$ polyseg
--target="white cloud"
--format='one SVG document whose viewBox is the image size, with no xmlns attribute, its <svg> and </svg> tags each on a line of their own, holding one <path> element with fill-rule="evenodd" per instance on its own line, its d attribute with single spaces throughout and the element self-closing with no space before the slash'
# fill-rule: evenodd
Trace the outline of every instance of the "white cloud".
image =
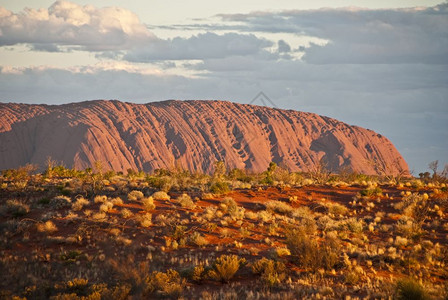
<svg viewBox="0 0 448 300">
<path fill-rule="evenodd" d="M 91 51 L 97 51 L 127 49 L 155 38 L 140 21 L 136 14 L 123 8 L 113 7 L 97 8 L 91 5 L 82 6 L 68 1 L 57 1 L 47 9 L 35 9 L 27 8 L 22 12 L 17 14 L 0 7 L 0 46 L 20 44 L 24 43 L 32 45 L 34 49 L 56 51 L 58 46 L 69 46 Z"/>
</svg>

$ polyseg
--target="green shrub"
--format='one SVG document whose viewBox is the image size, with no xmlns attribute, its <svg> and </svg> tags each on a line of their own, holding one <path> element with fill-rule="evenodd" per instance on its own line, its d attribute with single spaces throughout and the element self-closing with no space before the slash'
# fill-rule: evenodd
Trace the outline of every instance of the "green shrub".
<svg viewBox="0 0 448 300">
<path fill-rule="evenodd" d="M 380 196 L 382 195 L 382 189 L 379 187 L 370 187 L 366 189 L 360 191 L 361 196 L 369 197 Z"/>
<path fill-rule="evenodd" d="M 396 282 L 394 299 L 401 300 L 419 300 L 430 299 L 430 298 L 422 285 L 410 278 L 401 279 Z"/>
<path fill-rule="evenodd" d="M 215 194 L 222 194 L 227 193 L 230 191 L 230 187 L 228 183 L 220 181 L 218 181 L 211 184 L 209 189 L 211 190 L 209 191 Z"/>
<path fill-rule="evenodd" d="M 173 184 L 174 180 L 169 176 L 148 176 L 147 179 L 146 179 L 149 185 L 157 189 L 167 192 L 170 190 Z"/>
<path fill-rule="evenodd" d="M 222 255 L 216 259 L 213 265 L 213 269 L 209 271 L 208 276 L 213 279 L 225 283 L 229 282 L 230 280 L 240 268 L 240 265 L 245 264 L 246 260 L 235 255 Z"/>
</svg>

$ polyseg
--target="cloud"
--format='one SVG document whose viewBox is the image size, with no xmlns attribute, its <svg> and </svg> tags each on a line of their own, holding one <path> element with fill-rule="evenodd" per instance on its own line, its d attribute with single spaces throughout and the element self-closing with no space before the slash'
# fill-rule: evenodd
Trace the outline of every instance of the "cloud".
<svg viewBox="0 0 448 300">
<path fill-rule="evenodd" d="M 426 8 L 388 9 L 375 10 L 354 8 L 307 10 L 286 11 L 278 13 L 270 13 L 261 12 L 245 14 L 220 15 L 223 21 L 240 24 L 240 31 L 259 32 L 286 32 L 329 40 L 329 44 L 321 45 L 314 44 L 305 49 L 304 60 L 310 63 L 355 63 L 359 64 L 370 63 L 421 63 L 448 64 L 448 2 L 434 7 Z"/>
<path fill-rule="evenodd" d="M 265 48 L 272 46 L 274 44 L 267 40 L 258 38 L 252 34 L 239 34 L 235 33 L 217 34 L 209 32 L 201 34 L 195 35 L 189 38 L 182 38 L 178 37 L 173 39 L 163 40 L 159 40 L 149 43 L 145 46 L 131 50 L 124 56 L 124 59 L 133 62 L 148 62 L 156 60 L 186 60 L 220 58 L 237 55 L 238 56 L 255 55 Z"/>
<path fill-rule="evenodd" d="M 22 12 L 16 14 L 0 6 L 0 46 L 22 44 L 20 43 L 31 44 L 33 49 L 51 51 L 57 51 L 59 46 L 68 46 L 90 51 L 98 51 L 128 49 L 135 46 L 153 39 L 154 35 L 140 21 L 136 14 L 123 8 L 113 7 L 97 8 L 91 5 L 82 6 L 68 1 L 57 1 L 47 9 L 35 9 L 27 8 Z"/>
</svg>

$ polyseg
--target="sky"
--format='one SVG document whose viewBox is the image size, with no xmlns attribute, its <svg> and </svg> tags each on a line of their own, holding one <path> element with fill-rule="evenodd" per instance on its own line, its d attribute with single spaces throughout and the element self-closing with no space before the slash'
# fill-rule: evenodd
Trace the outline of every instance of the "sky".
<svg viewBox="0 0 448 300">
<path fill-rule="evenodd" d="M 94 1 L 0 0 L 0 102 L 40 103 L 57 104 L 98 99 L 115 99 L 137 103 L 145 103 L 170 99 L 215 99 L 263 105 L 262 100 L 253 98 L 261 91 L 271 100 L 264 103 L 269 106 L 318 113 L 351 124 L 371 129 L 389 138 L 404 157 L 414 175 L 428 170 L 428 163 L 437 159 L 442 167 L 448 162 L 448 2 L 418 0 L 327 0 L 305 1 L 280 0 L 212 1 L 199 0 L 181 1 L 140 1 L 100 0 Z"/>
</svg>

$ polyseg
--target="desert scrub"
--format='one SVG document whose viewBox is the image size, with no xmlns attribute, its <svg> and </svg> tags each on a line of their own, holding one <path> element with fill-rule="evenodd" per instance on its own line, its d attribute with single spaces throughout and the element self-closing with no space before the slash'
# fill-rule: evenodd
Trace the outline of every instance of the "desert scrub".
<svg viewBox="0 0 448 300">
<path fill-rule="evenodd" d="M 216 259 L 213 265 L 213 268 L 209 271 L 208 276 L 213 279 L 225 283 L 229 282 L 235 274 L 239 269 L 241 265 L 246 263 L 246 260 L 235 255 L 222 255 Z"/>
<path fill-rule="evenodd" d="M 74 211 L 78 211 L 82 210 L 83 207 L 90 204 L 90 202 L 86 199 L 83 197 L 78 197 L 75 202 L 72 204 L 72 208 Z"/>
<path fill-rule="evenodd" d="M 166 192 L 162 191 L 158 191 L 154 193 L 153 193 L 151 197 L 155 200 L 164 201 L 169 201 L 170 199 L 170 197 Z"/>
<path fill-rule="evenodd" d="M 423 286 L 419 283 L 410 278 L 404 278 L 406 279 L 401 279 L 396 282 L 395 287 L 395 292 L 394 299 L 401 300 L 406 300 L 410 299 L 415 300 L 421 300 L 430 299 L 429 295 L 428 295 Z"/>
<path fill-rule="evenodd" d="M 20 217 L 26 215 L 30 210 L 30 206 L 20 201 L 14 199 L 12 200 L 7 200 L 5 204 L 0 207 L 0 215 L 16 217 Z"/>
<path fill-rule="evenodd" d="M 413 218 L 417 224 L 422 225 L 427 217 L 430 210 L 430 206 L 428 202 L 428 197 L 417 193 L 412 193 L 414 194 L 407 195 L 403 197 L 403 201 L 395 205 L 395 208 L 400 210 L 406 216 Z"/>
<path fill-rule="evenodd" d="M 57 209 L 69 207 L 71 207 L 71 198 L 61 195 L 50 200 L 49 205 L 54 208 Z"/>
<path fill-rule="evenodd" d="M 114 197 L 116 198 L 111 199 L 111 202 L 115 205 L 121 205 L 123 204 L 123 200 L 119 197 Z"/>
<path fill-rule="evenodd" d="M 271 259 L 262 258 L 251 265 L 252 272 L 257 275 L 261 275 L 260 279 L 263 284 L 269 287 L 279 286 L 284 279 L 285 279 L 286 275 L 286 269 L 285 265 L 281 262 L 270 260 Z"/>
<path fill-rule="evenodd" d="M 148 213 L 146 213 L 138 216 L 138 220 L 141 226 L 144 227 L 148 227 L 152 225 L 152 215 Z"/>
<path fill-rule="evenodd" d="M 407 216 L 402 216 L 397 222 L 397 223 L 395 227 L 396 231 L 401 234 L 408 238 L 415 240 L 417 240 L 422 237 L 422 236 L 424 232 L 421 226 L 421 224 L 416 223 L 414 219 Z"/>
<path fill-rule="evenodd" d="M 243 219 L 245 214 L 245 209 L 242 207 L 238 206 L 238 205 L 234 199 L 230 197 L 226 197 L 222 202 L 220 205 L 220 207 L 224 212 L 228 213 L 233 220 Z"/>
<path fill-rule="evenodd" d="M 48 233 L 52 233 L 58 230 L 55 224 L 51 221 L 47 221 L 44 223 L 38 223 L 37 226 L 37 230 L 40 232 Z"/>
<path fill-rule="evenodd" d="M 343 205 L 336 203 L 329 203 L 328 205 L 327 203 L 328 211 L 328 212 L 332 214 L 338 216 L 336 215 L 341 215 L 343 216 L 347 214 L 348 210 L 348 208 Z"/>
<path fill-rule="evenodd" d="M 354 218 L 350 218 L 338 224 L 340 225 L 338 226 L 340 230 L 348 230 L 354 233 L 362 233 L 364 229 L 364 221 L 361 219 Z"/>
<path fill-rule="evenodd" d="M 300 230 L 288 230 L 286 233 L 286 244 L 291 253 L 292 256 L 299 266 L 315 271 L 319 269 L 319 268 L 330 269 L 339 261 L 339 251 L 340 247 L 339 240 L 333 237 L 327 236 L 325 240 L 320 244 L 318 241 L 317 237 L 311 235 L 307 235 Z"/>
<path fill-rule="evenodd" d="M 219 181 L 211 184 L 209 188 L 210 192 L 214 194 L 224 194 L 229 192 L 230 191 L 230 187 L 228 183 L 220 181 Z"/>
<path fill-rule="evenodd" d="M 152 197 L 147 197 L 142 199 L 142 204 L 145 210 L 147 211 L 155 209 L 155 205 Z"/>
<path fill-rule="evenodd" d="M 200 234 L 201 233 L 195 232 L 189 237 L 189 239 L 190 243 L 199 247 L 202 247 L 208 245 L 208 243 L 207 239 Z"/>
<path fill-rule="evenodd" d="M 62 299 L 66 300 L 71 299 L 115 299 L 120 300 L 129 299 L 131 291 L 131 287 L 129 285 L 123 284 L 108 288 L 110 287 L 105 283 L 95 284 L 89 285 L 87 279 L 75 278 L 66 282 L 56 283 L 51 291 L 53 296 L 48 295 L 49 290 L 45 290 L 46 298 L 53 299 L 55 300 Z M 43 295 L 38 296 L 38 292 L 42 292 L 38 288 L 34 289 L 27 289 L 27 296 L 31 299 L 37 299 L 43 297 Z"/>
<path fill-rule="evenodd" d="M 181 278 L 178 272 L 174 270 L 170 269 L 165 272 L 160 272 L 154 271 L 146 280 L 146 288 L 148 294 L 158 294 L 163 297 L 173 298 L 175 299 L 180 297 L 186 284 L 185 280 Z"/>
<path fill-rule="evenodd" d="M 103 195 L 98 195 L 94 197 L 94 203 L 105 203 L 103 202 L 107 201 L 107 196 Z"/>
<path fill-rule="evenodd" d="M 278 257 L 282 257 L 291 255 L 291 253 L 288 248 L 280 247 L 279 247 L 275 249 L 275 255 Z"/>
<path fill-rule="evenodd" d="M 177 205 L 178 203 L 181 207 L 189 209 L 194 209 L 196 206 L 191 198 L 188 194 L 183 193 L 183 194 L 176 199 Z"/>
<path fill-rule="evenodd" d="M 193 268 L 191 275 L 191 280 L 192 280 L 197 283 L 201 283 L 206 277 L 207 273 L 207 271 L 201 263 Z"/>
<path fill-rule="evenodd" d="M 120 211 L 121 217 L 125 218 L 129 218 L 133 216 L 132 210 L 131 212 L 129 209 L 125 208 Z"/>
<path fill-rule="evenodd" d="M 288 204 L 284 202 L 272 200 L 266 203 L 266 208 L 268 211 L 275 212 L 279 214 L 291 215 L 293 211 L 293 208 Z"/>
<path fill-rule="evenodd" d="M 364 197 L 368 197 L 381 196 L 382 194 L 382 189 L 379 187 L 374 187 L 372 186 L 360 191 L 360 195 Z"/>
<path fill-rule="evenodd" d="M 91 217 L 93 220 L 98 221 L 103 221 L 107 218 L 107 214 L 103 212 L 97 212 L 99 213 L 94 213 Z"/>
<path fill-rule="evenodd" d="M 99 210 L 101 212 L 106 213 L 110 211 L 113 207 L 114 206 L 112 202 L 108 201 L 105 201 L 104 203 L 100 205 Z"/>
<path fill-rule="evenodd" d="M 128 200 L 131 201 L 136 201 L 141 199 L 145 196 L 144 195 L 141 191 L 136 190 L 132 190 L 134 191 L 129 192 L 127 196 Z"/>
</svg>

